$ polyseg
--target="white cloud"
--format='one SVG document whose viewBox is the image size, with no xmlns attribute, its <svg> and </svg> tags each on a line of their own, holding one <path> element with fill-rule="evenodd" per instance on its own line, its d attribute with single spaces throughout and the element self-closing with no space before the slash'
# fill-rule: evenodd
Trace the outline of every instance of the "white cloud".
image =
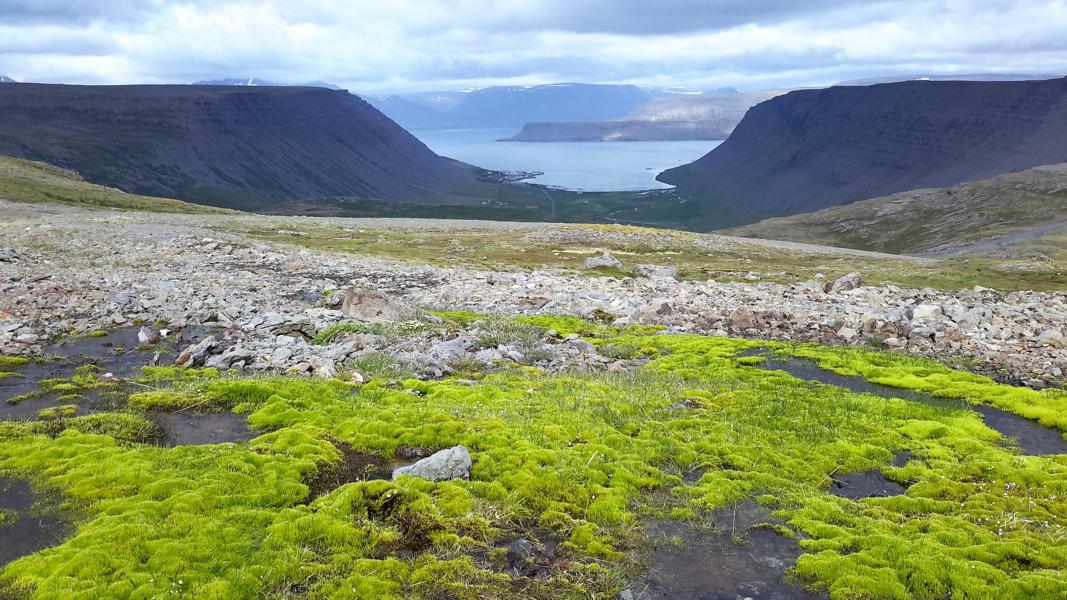
<svg viewBox="0 0 1067 600">
<path fill-rule="evenodd" d="M 128 0 L 116 2 L 0 0 L 0 72 L 25 80 L 89 83 L 180 82 L 228 76 L 249 76 L 282 81 L 327 80 L 364 93 L 560 81 L 667 83 L 750 88 L 824 84 L 853 77 L 908 72 L 1067 72 L 1067 4 L 1063 0 L 960 2 L 884 2 L 708 0 L 521 0 L 385 0 L 346 2 L 327 0 L 198 1 Z"/>
</svg>

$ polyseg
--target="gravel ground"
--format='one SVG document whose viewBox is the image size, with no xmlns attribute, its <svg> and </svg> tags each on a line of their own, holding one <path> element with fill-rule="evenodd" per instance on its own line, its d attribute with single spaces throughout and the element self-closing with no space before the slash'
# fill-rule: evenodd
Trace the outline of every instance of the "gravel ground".
<svg viewBox="0 0 1067 600">
<path fill-rule="evenodd" d="M 843 280 L 829 293 L 832 282 L 814 281 L 801 284 L 682 282 L 669 278 L 611 278 L 564 271 L 490 271 L 461 267 L 442 268 L 350 254 L 327 253 L 269 243 L 224 230 L 232 226 L 277 228 L 310 220 L 298 217 L 170 215 L 0 203 L 0 351 L 7 354 L 33 354 L 51 337 L 74 330 L 86 331 L 165 321 L 171 329 L 204 324 L 218 327 L 217 343 L 193 362 L 213 361 L 216 366 L 269 370 L 294 369 L 331 377 L 360 356 L 377 351 L 420 357 L 427 374 L 446 373 L 448 360 L 471 358 L 488 349 L 479 359 L 535 362 L 515 347 L 479 348 L 472 335 L 423 332 L 402 343 L 379 336 L 340 336 L 329 344 L 312 345 L 307 338 L 332 323 L 374 318 L 341 304 L 346 294 L 323 292 L 353 290 L 352 299 L 374 290 L 386 296 L 374 300 L 406 309 L 423 307 L 509 314 L 546 312 L 615 318 L 620 323 L 638 322 L 665 325 L 672 331 L 876 346 L 964 362 L 972 368 L 1035 387 L 1063 384 L 1067 360 L 1067 293 L 1001 292 L 979 288 L 954 292 L 864 286 L 855 278 Z M 541 235 L 586 235 L 594 245 L 599 232 L 546 224 L 407 219 L 338 219 L 339 224 L 423 229 L 474 228 L 528 229 Z M 559 368 L 619 365 L 571 340 L 544 340 L 550 356 L 541 360 Z M 765 242 L 776 247 L 864 256 L 876 254 L 779 242 Z M 732 243 L 731 238 L 708 236 L 709 244 Z"/>
</svg>

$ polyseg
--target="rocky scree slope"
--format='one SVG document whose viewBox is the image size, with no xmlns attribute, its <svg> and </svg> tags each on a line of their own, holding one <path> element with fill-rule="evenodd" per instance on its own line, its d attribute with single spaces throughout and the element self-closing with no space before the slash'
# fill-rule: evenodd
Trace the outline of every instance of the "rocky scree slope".
<svg viewBox="0 0 1067 600">
<path fill-rule="evenodd" d="M 364 256 L 315 251 L 259 241 L 227 231 L 241 224 L 285 228 L 292 220 L 282 217 L 95 213 L 60 207 L 39 208 L 8 204 L 2 206 L 14 220 L 0 227 L 7 253 L 0 255 L 0 354 L 33 354 L 48 337 L 76 330 L 110 329 L 161 319 L 172 329 L 205 324 L 225 331 L 200 359 L 215 366 L 330 373 L 362 356 L 385 352 L 418 363 L 420 371 L 445 372 L 448 360 L 457 357 L 491 361 L 508 356 L 517 348 L 478 348 L 470 341 L 421 336 L 402 344 L 379 335 L 348 337 L 314 345 L 311 339 L 332 325 L 352 321 L 355 316 L 343 290 L 378 290 L 400 305 L 507 315 L 542 313 L 565 314 L 665 326 L 671 331 L 844 344 L 871 344 L 921 355 L 962 358 L 1005 380 L 1040 387 L 1046 382 L 1062 385 L 1067 353 L 1067 293 L 1003 292 L 980 288 L 951 292 L 865 285 L 857 274 L 798 284 L 697 282 L 677 281 L 670 277 L 604 277 L 554 270 L 492 271 L 472 268 L 419 265 Z M 571 343 L 545 352 L 544 360 L 561 367 L 609 366 L 616 360 Z M 571 225 L 535 225 L 537 231 L 563 235 L 583 233 Z M 123 247 L 123 264 L 113 262 L 115 247 Z M 396 311 L 391 318 L 411 320 L 410 311 Z M 585 231 L 592 243 L 598 233 Z M 531 349 L 517 349 L 529 359 Z"/>
<path fill-rule="evenodd" d="M 478 186 L 483 171 L 438 155 L 365 102 L 344 91 L 300 87 L 150 86 L 85 86 L 16 84 L 0 86 L 0 154 L 42 161 L 76 171 L 89 181 L 140 194 L 176 198 L 207 204 L 255 211 L 288 200 L 329 196 L 348 196 L 412 202 L 452 203 L 464 201 L 464 194 L 455 191 Z"/>
<path fill-rule="evenodd" d="M 918 188 L 943 187 L 1046 164 L 1067 162 L 1067 78 L 1043 81 L 982 82 L 972 81 L 915 81 L 858 87 L 838 87 L 790 92 L 752 107 L 727 141 L 697 161 L 663 172 L 658 178 L 692 197 L 696 207 L 689 220 L 718 228 L 750 223 L 765 218 L 798 214 Z"/>
</svg>

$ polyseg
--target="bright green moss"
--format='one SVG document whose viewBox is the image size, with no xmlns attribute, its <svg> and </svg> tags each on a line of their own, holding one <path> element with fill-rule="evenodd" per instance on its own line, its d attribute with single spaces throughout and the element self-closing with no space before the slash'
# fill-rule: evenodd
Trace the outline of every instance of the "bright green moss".
<svg viewBox="0 0 1067 600">
<path fill-rule="evenodd" d="M 532 317 L 521 325 L 591 336 L 600 347 L 636 349 L 653 360 L 635 372 L 551 374 L 535 369 L 508 369 L 471 380 L 424 381 L 405 376 L 382 376 L 361 386 L 302 378 L 227 379 L 154 374 L 172 386 L 132 396 L 133 408 L 184 408 L 205 401 L 242 412 L 260 436 L 248 444 L 161 448 L 134 443 L 150 437 L 151 423 L 133 415 L 106 414 L 0 427 L 0 472 L 24 473 L 59 489 L 86 515 L 74 536 L 52 550 L 23 558 L 0 571 L 0 581 L 43 598 L 77 592 L 87 597 L 180 595 L 223 598 L 270 596 L 409 598 L 611 597 L 627 583 L 627 555 L 639 542 L 636 525 L 653 513 L 698 520 L 717 507 L 756 496 L 785 520 L 805 550 L 792 576 L 837 598 L 1052 597 L 1067 585 L 1067 559 L 1062 550 L 1067 521 L 1067 466 L 1062 457 L 1019 456 L 999 446 L 998 436 L 970 412 L 847 392 L 756 368 L 736 354 L 757 345 L 814 357 L 871 378 L 892 375 L 919 387 L 929 376 L 968 392 L 1008 398 L 1021 392 L 937 366 L 873 353 L 685 335 L 652 335 L 553 317 Z M 470 481 L 432 483 L 412 478 L 349 483 L 309 500 L 306 482 L 353 451 L 388 457 L 399 447 L 444 448 L 467 445 L 475 459 Z M 499 564 L 498 541 L 547 535 L 561 542 L 558 570 L 551 579 L 526 581 L 518 592 Z M 904 496 L 854 501 L 827 495 L 831 474 L 876 469 L 911 486 Z M 1050 394 L 1043 405 L 1055 422 L 1067 409 Z M 899 469 L 887 466 L 902 449 L 918 457 Z"/>
<path fill-rule="evenodd" d="M 170 366 L 146 366 L 141 368 L 142 374 L 138 381 L 144 383 L 181 382 L 186 382 L 219 378 L 220 373 L 217 368 L 185 368 Z"/>
<path fill-rule="evenodd" d="M 43 419 L 51 419 L 63 417 L 69 417 L 73 416 L 77 413 L 78 407 L 76 404 L 67 404 L 40 410 L 38 416 Z"/>
<path fill-rule="evenodd" d="M 88 333 L 88 337 L 92 337 L 96 338 L 105 337 L 109 335 L 108 331 L 100 330 L 99 330 Z"/>
<path fill-rule="evenodd" d="M 10 377 L 19 378 L 24 378 L 24 375 L 16 372 L 0 371 L 0 380 L 2 380 Z"/>
<path fill-rule="evenodd" d="M 5 370 L 25 365 L 29 362 L 29 359 L 24 357 L 6 356 L 0 356 L 0 370 Z"/>
<path fill-rule="evenodd" d="M 485 318 L 485 315 L 468 311 L 430 311 L 430 314 L 434 315 L 444 320 L 452 322 L 465 328 L 474 322 Z"/>
<path fill-rule="evenodd" d="M 1050 388 L 1040 391 L 1025 388 L 1001 385 L 984 376 L 952 369 L 930 360 L 893 353 L 883 353 L 859 348 L 839 349 L 810 345 L 795 349 L 794 355 L 815 360 L 819 365 L 843 375 L 861 376 L 875 383 L 928 393 L 939 397 L 959 399 L 978 404 L 987 404 L 1040 422 L 1044 425 L 1067 433 L 1067 391 Z"/>
</svg>

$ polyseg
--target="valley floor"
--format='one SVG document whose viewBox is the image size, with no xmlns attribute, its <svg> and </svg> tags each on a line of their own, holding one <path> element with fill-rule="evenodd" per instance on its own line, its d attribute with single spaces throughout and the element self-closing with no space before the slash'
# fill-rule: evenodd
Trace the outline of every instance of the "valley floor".
<svg viewBox="0 0 1067 600">
<path fill-rule="evenodd" d="M 0 597 L 423 598 L 697 598 L 703 594 L 781 598 L 1061 597 L 1066 584 L 1067 393 L 1063 392 L 1067 291 L 1011 263 L 942 261 L 631 227 L 150 213 L 0 202 L 0 543 Z M 464 473 L 437 482 L 390 472 L 432 453 L 462 445 L 473 456 Z M 587 269 L 584 262 L 606 251 L 620 262 Z"/>
</svg>

